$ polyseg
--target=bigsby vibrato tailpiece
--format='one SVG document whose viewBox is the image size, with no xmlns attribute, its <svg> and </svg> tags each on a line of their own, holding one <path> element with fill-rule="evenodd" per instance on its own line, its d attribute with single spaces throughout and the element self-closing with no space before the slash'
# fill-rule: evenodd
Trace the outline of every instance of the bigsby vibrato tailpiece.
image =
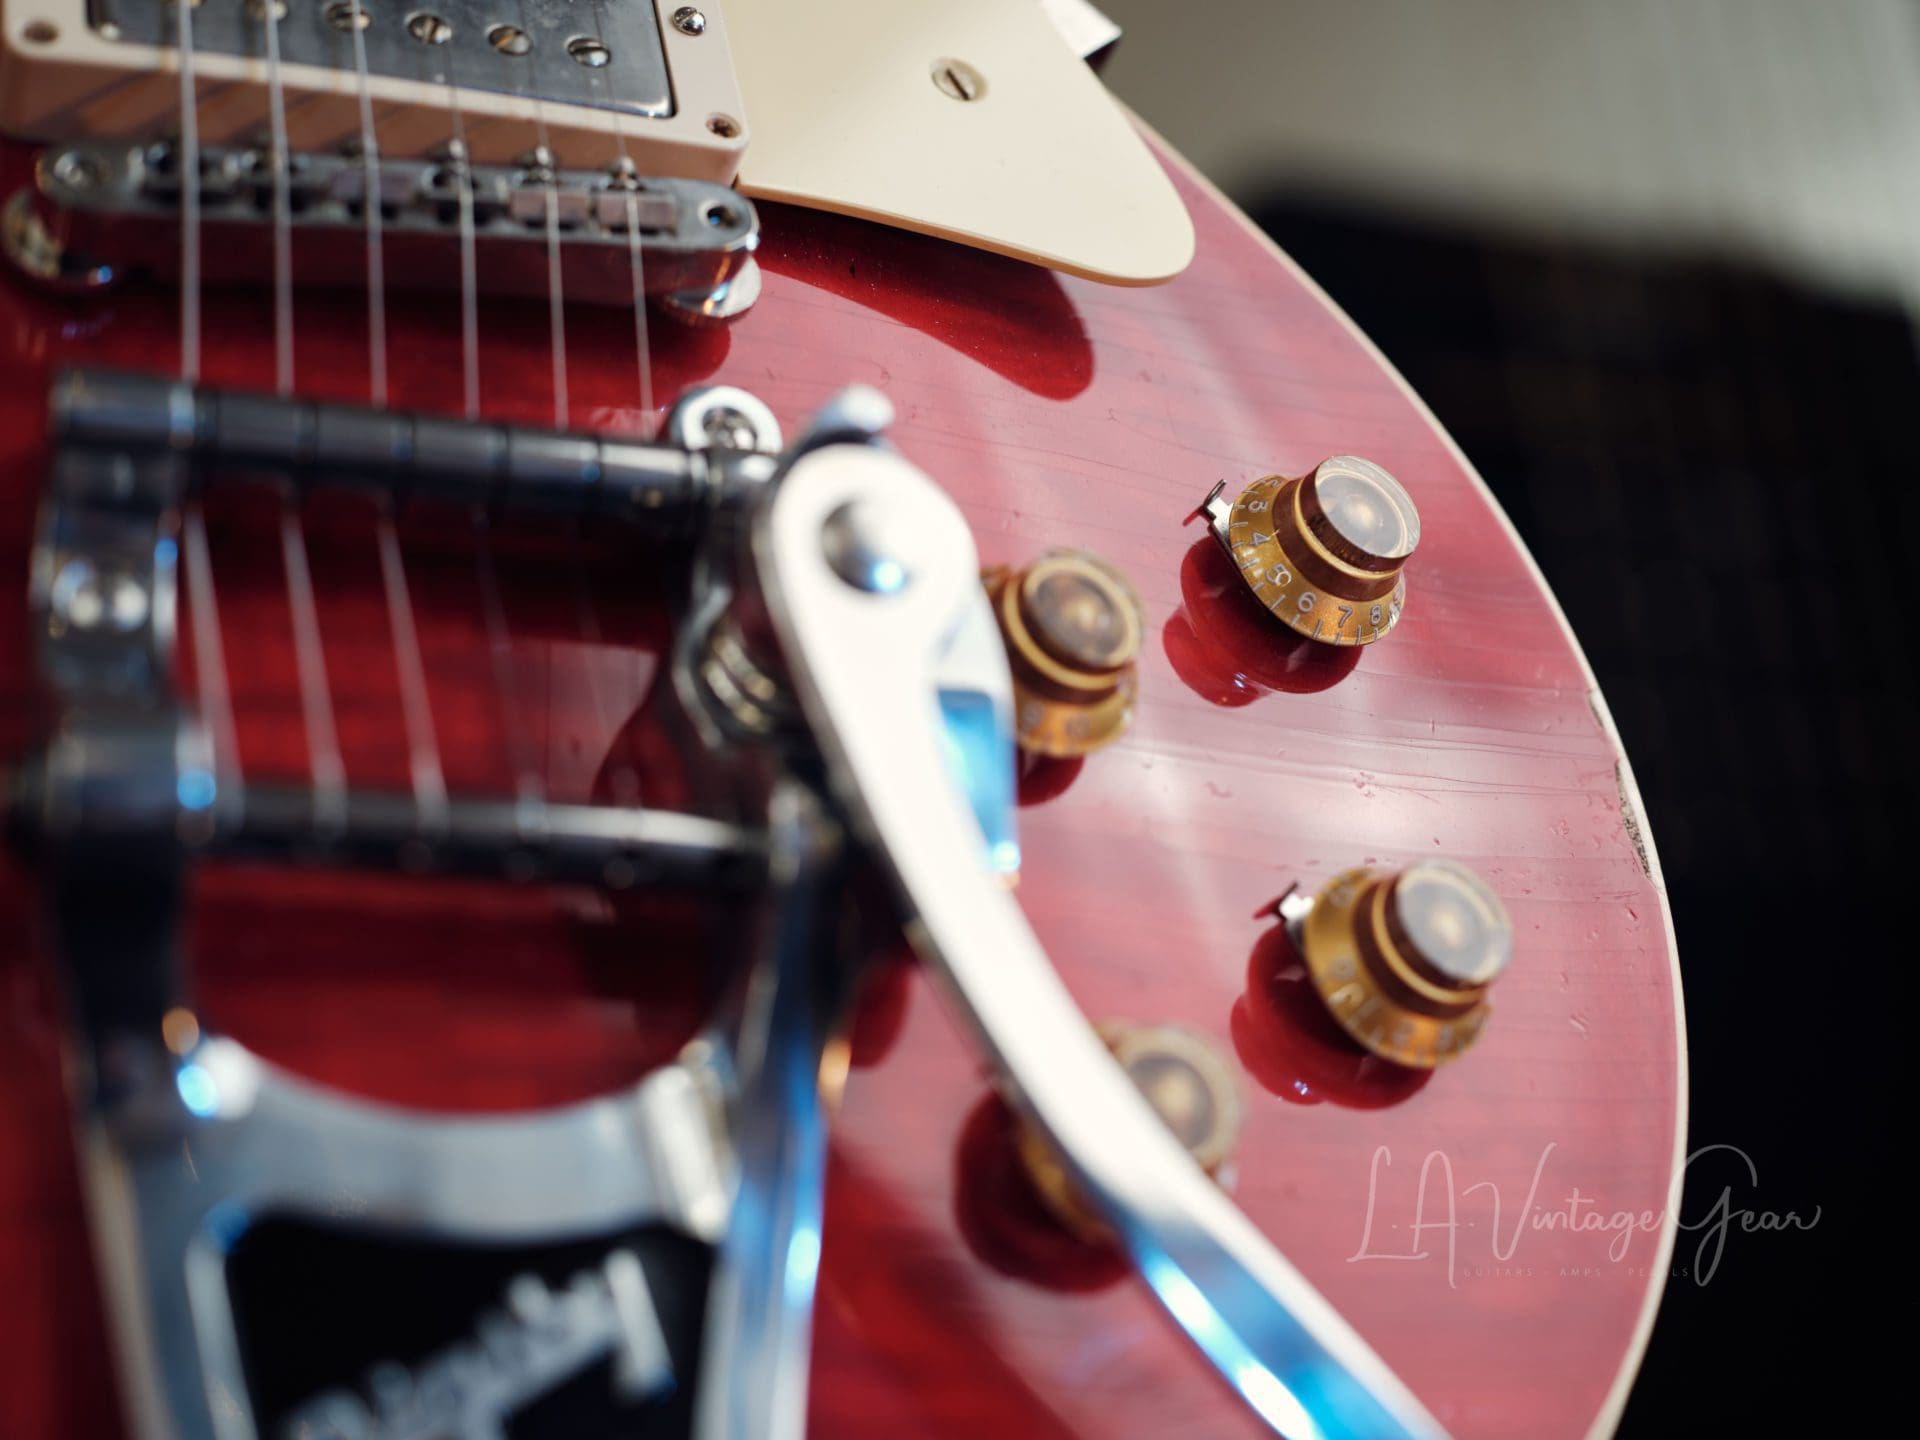
<svg viewBox="0 0 1920 1440">
<path fill-rule="evenodd" d="M 1001 877 L 1013 859 L 1014 689 L 966 521 L 948 497 L 883 441 L 891 410 L 873 391 L 848 391 L 777 458 L 748 447 L 772 438 L 752 397 L 695 398 L 656 445 L 208 393 L 169 383 L 74 375 L 56 394 L 57 449 L 35 569 L 42 667 L 60 712 L 56 736 L 14 785 L 13 825 L 41 866 L 73 1005 L 78 1121 L 136 1426 L 142 1434 L 200 1440 L 285 1436 L 496 1435 L 512 1403 L 609 1361 L 608 1415 L 679 1396 L 703 1438 L 800 1434 L 825 1153 L 819 1063 L 862 949 L 842 910 L 847 867 L 871 867 L 891 882 L 900 918 L 986 1052 L 1005 1094 L 1094 1228 L 1115 1237 L 1179 1326 L 1273 1428 L 1406 1437 L 1440 1433 L 1421 1405 L 1216 1186 L 1077 1010 Z M 232 783 L 201 720 L 170 688 L 181 509 L 230 464 L 305 484 L 424 489 L 627 525 L 634 546 L 692 546 L 671 669 L 690 763 L 725 764 L 741 812 L 727 817 L 632 807 L 588 814 L 452 797 L 430 818 L 409 795 L 293 794 Z M 182 880 L 198 855 L 226 851 L 327 863 L 606 877 L 613 866 L 752 915 L 722 966 L 731 998 L 682 1057 L 620 1093 L 531 1114 L 450 1118 L 373 1105 L 298 1079 L 194 1020 L 181 953 Z M 270 1406 L 252 1382 L 227 1260 L 245 1243 L 304 1244 L 369 1227 L 468 1255 L 591 1238 L 602 1260 L 532 1281 L 510 1267 L 444 1347 L 413 1369 L 377 1367 Z M 552 1316 L 534 1357 L 514 1338 Z M 103 872 L 115 874 L 119 904 L 96 904 Z M 705 1275 L 704 1290 L 670 1283 L 677 1266 Z"/>
</svg>

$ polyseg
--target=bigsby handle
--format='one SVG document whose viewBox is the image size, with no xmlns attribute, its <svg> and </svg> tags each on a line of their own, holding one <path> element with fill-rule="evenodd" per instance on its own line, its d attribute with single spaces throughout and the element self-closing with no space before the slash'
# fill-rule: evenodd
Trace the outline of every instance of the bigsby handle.
<svg viewBox="0 0 1920 1440">
<path fill-rule="evenodd" d="M 1073 1002 L 1010 893 L 992 873 L 980 825 L 953 775 L 946 718 L 957 695 L 1005 707 L 1011 688 L 967 525 L 955 505 L 915 468 L 885 448 L 829 441 L 795 459 L 754 531 L 755 566 L 795 693 L 825 757 L 835 797 L 897 883 L 914 943 L 995 1064 L 1005 1096 L 1054 1146 L 1081 1194 L 1112 1228 L 1167 1311 L 1263 1420 L 1287 1436 L 1440 1436 L 1440 1425 L 1356 1332 L 1200 1170 L 1124 1075 Z"/>
</svg>

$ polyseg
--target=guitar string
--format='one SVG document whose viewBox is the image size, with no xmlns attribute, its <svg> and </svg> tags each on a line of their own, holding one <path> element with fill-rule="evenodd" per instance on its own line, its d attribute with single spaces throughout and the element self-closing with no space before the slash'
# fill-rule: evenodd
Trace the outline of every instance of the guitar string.
<svg viewBox="0 0 1920 1440">
<path fill-rule="evenodd" d="M 340 829 L 346 819 L 346 775 L 335 728 L 327 670 L 312 579 L 297 500 L 290 490 L 281 507 L 282 555 L 295 640 L 295 656 L 309 755 L 310 774 L 314 796 L 314 819 L 319 829 Z"/>
<path fill-rule="evenodd" d="M 550 357 L 552 370 L 553 422 L 555 429 L 566 430 L 570 420 L 558 186 L 560 160 L 551 147 L 542 98 L 538 87 L 528 88 L 524 83 L 524 67 L 515 68 L 515 95 L 531 104 L 539 158 L 544 159 L 544 193 Z M 519 0 L 520 32 L 530 41 L 533 34 L 525 0 Z"/>
<path fill-rule="evenodd" d="M 599 673 L 600 659 L 606 648 L 590 588 L 581 523 L 576 516 L 568 528 L 569 556 L 572 563 L 577 621 L 582 639 L 585 677 L 592 709 L 608 745 L 614 746 L 612 780 L 613 800 L 620 805 L 638 805 L 641 791 L 640 779 L 628 749 L 619 744 L 622 718 L 606 693 Z"/>
<path fill-rule="evenodd" d="M 285 7 L 285 0 L 249 0 L 249 5 L 264 17 L 269 77 L 269 112 L 272 176 L 275 379 L 277 393 L 283 397 L 291 395 L 294 383 L 294 320 L 292 299 L 290 163 L 279 35 L 279 19 Z"/>
<path fill-rule="evenodd" d="M 449 69 L 448 89 L 454 149 L 454 168 L 457 190 L 462 309 L 463 407 L 467 421 L 477 423 L 480 413 L 480 385 L 477 290 L 477 251 L 472 166 L 457 89 Z"/>
<path fill-rule="evenodd" d="M 368 17 L 360 0 L 350 0 L 351 46 L 355 65 L 363 177 L 367 264 L 370 400 L 375 409 L 387 408 L 388 393 L 381 165 L 376 124 L 373 112 L 365 36 Z"/>
<path fill-rule="evenodd" d="M 244 784 L 212 572 L 210 553 L 201 505 L 195 501 L 184 508 L 182 539 L 192 600 L 189 610 L 196 669 L 199 707 L 210 729 L 209 738 L 216 784 L 216 804 L 228 817 L 237 818 L 244 811 Z"/>
<path fill-rule="evenodd" d="M 283 494 L 280 516 L 281 545 L 313 796 L 314 822 L 322 829 L 340 829 L 346 819 L 346 776 L 337 736 L 317 605 L 300 512 L 301 496 L 291 485 Z M 290 398 L 294 385 L 294 320 L 292 300 L 290 161 L 278 27 L 284 0 L 253 0 L 265 22 L 268 63 L 270 135 L 272 149 L 275 384 L 278 395 Z"/>
<path fill-rule="evenodd" d="M 520 828 L 545 831 L 546 788 L 532 743 L 514 699 L 517 687 L 516 660 L 491 542 L 490 523 L 486 510 L 476 508 L 473 517 L 476 546 L 476 563 L 494 678 L 503 712 L 505 738 L 509 762 L 514 774 Z"/>
<path fill-rule="evenodd" d="M 449 37 L 422 45 L 421 74 L 445 90 L 451 133 L 446 170 L 454 180 L 459 232 L 463 392 L 463 417 L 470 423 L 478 423 L 481 408 L 478 333 L 477 246 L 472 164 L 452 59 L 436 66 L 431 59 L 434 52 L 452 50 Z M 483 507 L 475 506 L 470 516 L 475 542 L 475 563 L 497 702 L 500 708 L 505 747 L 517 794 L 525 808 L 543 817 L 545 795 L 536 772 L 529 771 L 513 698 L 513 656 L 491 553 L 487 516 Z"/>
<path fill-rule="evenodd" d="M 631 154 L 615 81 L 619 69 L 612 59 L 603 68 L 589 72 L 594 89 L 598 88 L 602 72 L 607 76 L 608 101 L 620 158 L 634 184 L 625 193 L 630 279 L 633 302 L 642 438 L 651 438 L 655 429 L 650 337 L 638 200 L 641 171 Z M 605 36 L 604 0 L 594 0 L 593 9 L 595 39 L 611 55 Z"/>
<path fill-rule="evenodd" d="M 476 571 L 481 591 L 482 609 L 508 761 L 512 771 L 522 828 L 544 829 L 547 785 L 524 709 L 519 702 L 521 689 L 520 664 L 513 640 L 493 549 L 491 517 L 482 505 L 472 509 Z M 544 210 L 550 345 L 553 381 L 553 416 L 555 429 L 565 429 L 568 415 L 567 377 L 558 218 L 557 161 L 550 148 L 544 114 L 538 95 L 528 93 L 519 70 L 514 70 L 513 96 L 532 105 L 538 161 L 544 160 Z M 520 8 L 521 35 L 531 37 L 524 4 Z M 471 169 L 467 181 L 470 201 Z"/>
<path fill-rule="evenodd" d="M 377 531 L 377 540 L 400 681 L 404 723 L 408 738 L 409 766 L 417 813 L 423 828 L 444 832 L 449 822 L 448 796 L 412 604 L 390 501 L 383 501 Z"/>
<path fill-rule="evenodd" d="M 208 741 L 216 784 L 216 805 L 232 818 L 244 807 L 244 785 L 203 514 L 196 499 L 184 509 L 182 535 L 192 599 L 189 609 L 197 676 L 198 705 L 209 728 Z M 183 382 L 194 386 L 199 381 L 201 329 L 200 152 L 193 16 L 194 0 L 175 0 L 179 80 L 179 151 L 176 161 L 181 196 L 180 372 Z"/>
<path fill-rule="evenodd" d="M 452 49 L 449 40 L 421 41 L 420 61 L 423 83 L 445 88 L 451 132 L 444 171 L 454 179 L 458 232 L 462 350 L 462 373 L 463 415 L 470 423 L 478 420 L 480 412 L 476 235 L 471 171 L 459 94 L 450 63 L 437 67 L 431 62 L 435 52 Z"/>
<path fill-rule="evenodd" d="M 200 371 L 200 202 L 199 183 L 200 153 L 192 12 L 195 0 L 173 0 L 176 18 L 180 88 L 179 101 L 180 149 L 178 160 L 181 202 L 181 321 L 180 362 L 181 378 L 190 385 L 198 382 Z"/>
<path fill-rule="evenodd" d="M 581 522 L 576 518 L 569 528 L 569 549 L 574 574 L 577 621 L 587 660 L 585 668 L 590 703 L 609 744 L 615 746 L 611 784 L 615 804 L 638 805 L 641 800 L 641 780 L 628 748 L 618 744 L 622 718 L 605 692 L 598 665 L 605 646 L 589 579 Z M 589 71 L 589 88 L 597 95 L 605 84 L 605 102 L 612 118 L 619 158 L 630 186 L 624 190 L 630 279 L 635 326 L 642 439 L 650 438 L 654 430 L 649 337 L 638 206 L 640 171 L 630 152 L 615 81 L 618 69 L 611 64 Z M 601 0 L 594 0 L 594 37 L 611 53 L 606 44 Z"/>
<path fill-rule="evenodd" d="M 377 504 L 376 539 L 398 677 L 416 813 L 423 828 L 444 832 L 449 822 L 448 798 L 421 649 L 391 495 L 383 495 Z M 361 135 L 367 258 L 370 399 L 375 409 L 385 409 L 389 401 L 386 347 L 385 296 L 380 158 L 365 46 L 365 13 L 359 0 L 350 0 L 353 45 Z"/>
</svg>

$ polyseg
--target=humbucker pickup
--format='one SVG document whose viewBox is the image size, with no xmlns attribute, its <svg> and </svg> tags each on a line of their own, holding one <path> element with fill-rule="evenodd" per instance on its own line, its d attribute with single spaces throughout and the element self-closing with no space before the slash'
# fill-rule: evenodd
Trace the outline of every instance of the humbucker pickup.
<svg viewBox="0 0 1920 1440">
<path fill-rule="evenodd" d="M 177 6 L 157 0 L 0 0 L 0 133 L 51 144 L 77 138 L 143 141 L 180 131 L 183 69 L 193 77 L 199 137 L 208 144 L 238 146 L 269 122 L 276 95 L 283 107 L 289 150 L 330 150 L 363 129 L 367 108 L 378 118 L 381 153 L 421 159 L 449 133 L 461 133 L 477 161 L 504 163 L 536 144 L 548 145 L 569 165 L 598 165 L 627 154 L 645 171 L 727 182 L 736 175 L 749 133 L 719 0 L 689 8 L 679 0 L 599 0 L 595 3 L 502 4 L 494 0 L 309 0 L 299 5 L 242 0 L 203 0 L 183 28 Z"/>
<path fill-rule="evenodd" d="M 359 157 L 335 153 L 293 155 L 285 181 L 296 277 L 303 288 L 365 285 L 369 175 L 377 176 L 382 257 L 388 282 L 403 288 L 449 289 L 461 286 L 464 233 L 471 226 L 475 287 L 480 293 L 545 296 L 550 283 L 550 247 L 558 253 L 562 293 L 567 301 L 629 306 L 638 283 L 649 297 L 706 295 L 721 289 L 748 264 L 759 234 L 753 205 L 727 186 L 703 181 L 645 177 L 618 163 L 604 170 L 559 170 L 539 151 L 515 165 L 472 165 L 454 148 L 431 160 L 382 159 L 372 168 Z M 180 266 L 182 168 L 176 145 L 163 141 L 143 146 L 94 141 L 51 147 L 40 155 L 33 184 L 15 193 L 5 208 L 6 252 L 35 279 L 96 289 L 133 272 L 170 278 Z M 267 149 L 209 148 L 200 152 L 198 189 L 204 277 L 209 283 L 264 284 L 272 279 L 277 175 Z"/>
</svg>

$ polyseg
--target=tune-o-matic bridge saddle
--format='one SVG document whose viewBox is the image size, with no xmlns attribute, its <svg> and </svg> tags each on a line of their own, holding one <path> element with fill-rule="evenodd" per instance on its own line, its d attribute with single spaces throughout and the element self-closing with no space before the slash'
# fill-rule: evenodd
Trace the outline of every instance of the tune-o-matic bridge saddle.
<svg viewBox="0 0 1920 1440">
<path fill-rule="evenodd" d="M 288 246 L 301 286 L 355 288 L 367 284 L 370 231 L 365 201 L 371 183 L 379 189 L 379 244 L 385 282 L 402 291 L 461 288 L 468 246 L 476 294 L 546 297 L 555 279 L 570 302 L 628 306 L 644 295 L 683 317 L 712 315 L 711 299 L 750 271 L 759 226 L 752 205 L 729 187 L 708 181 L 640 176 L 628 162 L 590 171 L 560 169 L 540 150 L 511 165 L 471 165 L 457 143 L 430 159 L 384 159 L 370 167 L 361 156 L 330 152 L 292 155 L 286 177 Z M 0 247 L 29 278 L 65 289 L 100 289 L 135 274 L 170 280 L 180 267 L 182 166 L 178 143 L 167 139 L 142 146 L 98 141 L 57 145 L 40 154 L 33 183 L 10 196 L 0 217 Z M 198 213 L 203 280 L 215 284 L 267 284 L 275 274 L 276 171 L 269 148 L 200 149 Z"/>
</svg>

